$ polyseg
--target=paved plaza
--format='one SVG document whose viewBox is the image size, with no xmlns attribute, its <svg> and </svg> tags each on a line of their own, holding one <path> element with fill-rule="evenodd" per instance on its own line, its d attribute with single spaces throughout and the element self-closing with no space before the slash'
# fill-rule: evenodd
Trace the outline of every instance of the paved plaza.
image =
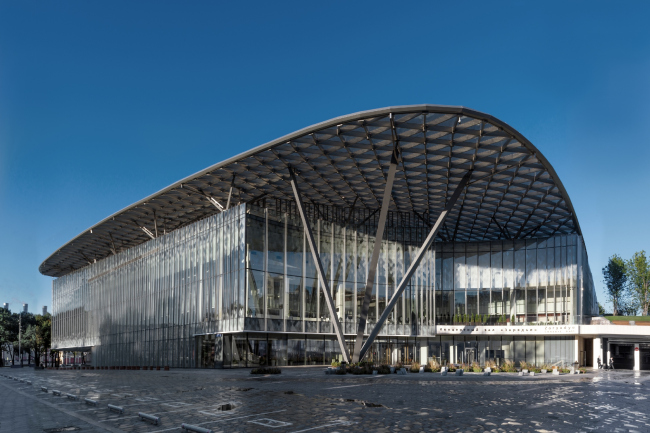
<svg viewBox="0 0 650 433">
<path fill-rule="evenodd" d="M 505 432 L 650 432 L 648 392 L 650 373 L 629 371 L 599 372 L 577 375 L 523 377 L 499 372 L 488 377 L 470 373 L 460 377 L 429 373 L 379 376 L 325 375 L 322 367 L 283 368 L 281 375 L 252 376 L 249 369 L 230 370 L 112 371 L 59 371 L 1 368 L 0 379 L 0 432 L 181 432 L 181 423 L 193 424 L 217 432 L 398 432 L 488 431 Z M 160 425 L 154 425 L 138 418 L 139 411 L 160 417 Z M 123 407 L 124 413 L 109 411 L 107 404 Z M 85 398 L 97 401 L 97 407 L 85 403 Z M 61 391 L 61 396 L 54 395 L 52 391 Z"/>
</svg>

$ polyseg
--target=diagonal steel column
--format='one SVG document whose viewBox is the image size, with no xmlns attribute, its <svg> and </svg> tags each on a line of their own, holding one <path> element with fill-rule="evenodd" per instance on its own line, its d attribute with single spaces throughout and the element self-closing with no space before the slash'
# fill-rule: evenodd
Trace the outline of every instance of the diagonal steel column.
<svg viewBox="0 0 650 433">
<path fill-rule="evenodd" d="M 432 244 L 437 233 L 442 225 L 471 177 L 472 170 L 470 170 L 461 180 L 444 209 L 440 215 L 408 269 L 393 295 L 362 348 L 358 359 L 362 360 L 379 333 L 384 323 L 399 299 L 419 265 L 426 252 Z"/>
<path fill-rule="evenodd" d="M 398 162 L 397 154 L 398 150 L 396 146 L 393 152 L 389 169 L 382 201 L 375 242 L 371 258 L 368 269 L 367 281 L 365 287 L 364 298 L 361 310 L 359 314 L 358 329 L 352 359 L 353 363 L 359 362 L 361 349 L 367 320 L 367 316 L 371 299 L 372 290 L 374 285 L 378 259 L 382 243 L 386 220 L 392 192 L 392 188 L 394 180 Z"/>
<path fill-rule="evenodd" d="M 231 199 L 235 181 L 235 174 L 233 174 L 233 175 L 230 187 L 227 201 L 226 210 L 228 210 L 230 206 Z"/>
<path fill-rule="evenodd" d="M 292 167 L 289 168 L 291 179 L 291 184 L 297 205 L 311 251 L 319 276 L 319 284 L 326 301 L 330 316 L 330 318 L 336 334 L 342 354 L 346 363 L 349 363 L 350 359 L 345 340 L 342 327 L 339 321 L 324 270 L 318 252 L 317 246 L 314 240 L 313 233 L 306 216 L 299 188 Z"/>
</svg>

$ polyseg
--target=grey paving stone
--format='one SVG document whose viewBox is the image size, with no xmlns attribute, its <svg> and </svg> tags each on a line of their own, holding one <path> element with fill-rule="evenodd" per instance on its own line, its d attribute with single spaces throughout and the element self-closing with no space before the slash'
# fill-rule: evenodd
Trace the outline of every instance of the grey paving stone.
<svg viewBox="0 0 650 433">
<path fill-rule="evenodd" d="M 54 371 L 12 370 L 10 375 L 33 381 L 33 386 L 0 377 L 0 431 L 42 432 L 48 429 L 75 427 L 84 432 L 180 432 L 180 424 L 184 422 L 226 432 L 433 432 L 437 431 L 480 432 L 484 431 L 513 432 L 519 431 L 562 432 L 650 431 L 648 389 L 650 374 L 618 371 L 575 376 L 542 375 L 528 378 L 496 373 L 491 376 L 469 373 L 461 377 L 424 374 L 373 376 L 322 376 L 322 368 L 284 368 L 281 375 L 251 376 L 248 370 L 95 371 Z M 156 426 L 138 419 L 138 411 L 161 417 L 161 424 Z M 124 414 L 107 411 L 108 403 L 124 407 Z M 84 405 L 84 397 L 98 401 L 97 407 Z M 79 396 L 79 401 L 65 398 L 66 392 Z M 61 390 L 63 397 L 52 396 L 51 389 Z M 51 390 L 47 394 L 40 391 L 42 385 Z M 0 369 L 0 374 L 9 374 L 7 369 Z"/>
</svg>

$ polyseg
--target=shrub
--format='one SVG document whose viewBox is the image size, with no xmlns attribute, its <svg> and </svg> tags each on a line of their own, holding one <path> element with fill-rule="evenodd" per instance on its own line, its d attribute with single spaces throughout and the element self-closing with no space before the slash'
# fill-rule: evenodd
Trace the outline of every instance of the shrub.
<svg viewBox="0 0 650 433">
<path fill-rule="evenodd" d="M 401 362 L 397 362 L 395 365 L 396 370 L 398 370 L 402 368 L 403 368 L 403 364 Z"/>
<path fill-rule="evenodd" d="M 497 373 L 501 372 L 501 371 L 500 367 L 496 366 L 492 367 L 490 367 L 492 372 Z"/>
<path fill-rule="evenodd" d="M 378 372 L 378 374 L 390 374 L 390 366 L 386 365 L 387 364 L 382 364 L 376 368 Z"/>
<path fill-rule="evenodd" d="M 414 372 L 419 372 L 421 365 L 419 363 L 415 362 L 414 361 L 411 365 L 410 370 L 411 372 L 416 373 Z"/>
<path fill-rule="evenodd" d="M 448 367 L 448 371 L 451 372 L 455 372 L 456 370 L 456 366 L 453 364 L 449 364 Z"/>
<path fill-rule="evenodd" d="M 520 368 L 523 369 L 531 370 L 532 366 L 533 368 L 532 364 L 530 364 L 524 361 L 520 361 Z"/>
<path fill-rule="evenodd" d="M 579 370 L 582 374 L 585 374 L 587 371 L 588 370 L 584 367 L 580 367 Z"/>
<path fill-rule="evenodd" d="M 516 368 L 515 367 L 514 361 L 510 360 L 506 360 L 502 366 L 501 365 L 501 369 L 503 372 L 512 373 L 517 372 Z"/>
<path fill-rule="evenodd" d="M 331 364 L 332 367 L 340 367 L 341 365 L 341 363 L 339 361 L 333 360 Z"/>
<path fill-rule="evenodd" d="M 426 367 L 425 366 L 425 371 L 435 372 L 439 372 L 441 369 L 441 367 L 437 360 L 434 359 L 434 360 L 429 361 Z"/>
<path fill-rule="evenodd" d="M 254 368 L 251 370 L 251 374 L 280 374 L 282 370 L 276 367 L 257 367 L 259 368 Z"/>
<path fill-rule="evenodd" d="M 551 371 L 553 368 L 554 367 L 550 364 L 549 364 L 546 363 L 541 366 L 541 369 L 546 369 L 544 370 Z"/>
<path fill-rule="evenodd" d="M 473 362 L 471 366 L 472 371 L 476 373 L 479 373 L 483 370 L 477 362 Z"/>
<path fill-rule="evenodd" d="M 348 372 L 354 375 L 372 374 L 372 372 L 373 368 L 371 364 L 365 363 L 361 363 L 359 364 L 353 365 L 349 370 Z"/>
<path fill-rule="evenodd" d="M 566 368 L 561 368 L 559 369 L 560 373 L 569 373 L 570 371 L 570 369 Z"/>
</svg>

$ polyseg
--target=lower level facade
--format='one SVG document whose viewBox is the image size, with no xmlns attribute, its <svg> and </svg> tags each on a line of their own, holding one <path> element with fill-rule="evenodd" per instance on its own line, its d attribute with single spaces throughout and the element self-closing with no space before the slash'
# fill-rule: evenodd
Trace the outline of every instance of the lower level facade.
<svg viewBox="0 0 650 433">
<path fill-rule="evenodd" d="M 85 352 L 84 360 L 97 366 L 162 365 L 184 368 L 226 368 L 268 365 L 319 365 L 341 360 L 341 350 L 330 322 L 302 226 L 289 207 L 240 205 L 53 280 L 53 347 L 64 352 Z M 389 364 L 436 360 L 441 363 L 527 362 L 533 364 L 593 364 L 593 337 L 580 334 L 596 314 L 596 298 L 581 236 L 565 235 L 542 239 L 510 240 L 470 243 L 436 242 L 430 249 L 365 358 L 370 361 Z M 345 226 L 331 213 L 313 210 L 315 235 L 349 350 L 353 347 L 374 236 L 373 218 L 367 218 L 367 226 Z M 425 228 L 396 214 L 384 235 L 365 333 L 370 332 L 403 274 Z"/>
</svg>

